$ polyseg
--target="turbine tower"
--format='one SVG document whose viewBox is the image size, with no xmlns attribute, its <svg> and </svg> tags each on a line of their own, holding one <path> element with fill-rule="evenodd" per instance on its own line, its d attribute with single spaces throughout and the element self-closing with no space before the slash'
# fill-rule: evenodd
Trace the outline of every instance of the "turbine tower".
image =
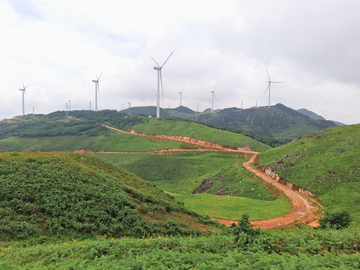
<svg viewBox="0 0 360 270">
<path fill-rule="evenodd" d="M 161 83 L 162 95 L 163 93 L 162 73 L 162 68 L 166 63 L 173 53 L 174 52 L 172 52 L 163 64 L 164 65 L 160 66 L 158 64 L 153 57 L 151 57 L 157 66 L 152 68 L 155 70 L 157 70 L 157 103 L 156 101 L 157 106 L 157 110 L 156 117 L 159 118 L 160 116 L 160 105 L 159 107 L 160 102 L 159 97 L 160 99 L 160 85 Z"/>
<path fill-rule="evenodd" d="M 128 102 L 129 108 L 129 113 L 127 114 L 131 115 L 131 104 L 132 103 Z"/>
<path fill-rule="evenodd" d="M 25 108 L 24 99 L 24 95 L 26 98 L 26 89 L 28 86 L 25 87 L 24 84 L 23 82 L 23 88 L 18 90 L 22 91 L 22 115 L 25 115 Z"/>
<path fill-rule="evenodd" d="M 100 97 L 99 82 L 100 78 L 102 74 L 102 72 L 98 78 L 96 74 L 97 79 L 95 80 L 93 80 L 91 81 L 95 83 L 95 111 L 97 111 L 97 103 L 98 91 L 99 93 L 99 99 Z"/>
<path fill-rule="evenodd" d="M 179 92 L 180 98 L 180 105 L 181 107 L 182 94 L 182 92 Z"/>
<path fill-rule="evenodd" d="M 271 88 L 271 84 L 274 83 L 284 83 L 282 82 L 277 82 L 271 81 L 271 79 L 267 70 L 266 71 L 269 81 L 268 82 L 268 87 L 267 87 L 265 92 L 264 95 L 266 94 L 267 90 L 269 90 L 269 95 L 268 108 L 270 108 L 270 102 Z"/>
<path fill-rule="evenodd" d="M 213 112 L 214 97 L 215 97 L 216 101 L 217 99 L 215 93 L 216 85 L 217 87 L 217 81 L 213 91 L 208 91 L 212 93 L 212 107 L 211 108 L 213 114 L 214 110 Z"/>
</svg>

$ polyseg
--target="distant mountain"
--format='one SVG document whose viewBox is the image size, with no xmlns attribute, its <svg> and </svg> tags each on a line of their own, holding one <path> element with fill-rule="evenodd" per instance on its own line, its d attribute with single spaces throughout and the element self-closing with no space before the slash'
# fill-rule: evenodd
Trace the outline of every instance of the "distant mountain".
<svg viewBox="0 0 360 270">
<path fill-rule="evenodd" d="M 300 109 L 296 111 L 298 112 L 311 118 L 311 119 L 320 120 L 326 120 L 325 118 L 313 112 L 303 108 Z"/>
<path fill-rule="evenodd" d="M 130 111 L 132 115 L 143 115 L 156 117 L 156 106 L 144 106 L 140 107 L 133 107 L 119 111 L 122 113 L 130 114 Z M 160 108 L 160 115 L 163 117 L 170 117 L 170 115 L 167 109 L 164 109 Z"/>
<path fill-rule="evenodd" d="M 320 120 L 326 120 L 325 118 L 313 112 L 303 108 L 296 111 L 298 112 L 311 118 L 311 119 Z M 337 121 L 330 120 L 328 121 L 332 121 L 336 125 L 346 125 L 342 123 Z"/>
<path fill-rule="evenodd" d="M 247 109 L 231 108 L 224 109 L 215 115 L 202 115 L 198 116 L 198 121 L 213 125 L 219 127 L 244 130 L 261 136 L 279 139 L 286 139 L 295 138 L 336 125 L 330 121 L 312 119 L 292 109 L 281 104 L 269 107 L 255 107 Z"/>
<path fill-rule="evenodd" d="M 292 139 L 336 125 L 332 122 L 321 119 L 319 120 L 312 119 L 305 115 L 281 104 L 269 107 L 254 107 L 247 109 L 242 109 L 234 107 L 224 109 L 216 113 L 211 113 L 211 110 L 209 109 L 202 113 L 195 112 L 183 106 L 173 109 L 161 109 L 161 117 L 177 117 L 212 125 L 220 128 L 241 130 L 265 137 L 279 139 Z M 137 114 L 141 111 L 145 115 L 155 115 L 156 107 L 137 107 L 131 109 L 131 114 Z M 143 109 L 151 110 L 153 114 L 149 111 L 145 114 Z M 127 109 L 120 112 L 127 112 Z"/>
</svg>

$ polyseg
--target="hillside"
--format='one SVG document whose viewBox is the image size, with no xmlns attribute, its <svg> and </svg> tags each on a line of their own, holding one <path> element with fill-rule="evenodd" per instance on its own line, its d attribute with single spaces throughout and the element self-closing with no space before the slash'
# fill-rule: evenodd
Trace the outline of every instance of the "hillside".
<svg viewBox="0 0 360 270">
<path fill-rule="evenodd" d="M 352 125 L 350 126 L 337 126 L 315 133 L 302 137 L 283 147 L 278 147 L 267 151 L 259 155 L 259 166 L 264 166 L 269 167 L 281 177 L 289 181 L 295 185 L 310 191 L 320 198 L 326 209 L 333 211 L 348 210 L 356 221 L 360 223 L 360 148 L 359 144 L 360 138 L 360 125 Z"/>
<path fill-rule="evenodd" d="M 216 113 L 197 113 L 189 109 L 184 109 L 184 107 L 180 107 L 173 109 L 163 109 L 162 117 L 172 116 L 191 120 L 214 126 L 231 130 L 242 130 L 262 137 L 287 140 L 291 140 L 298 137 L 330 127 L 335 126 L 334 122 L 323 120 L 316 120 L 281 104 L 274 105 L 276 106 L 266 107 L 253 107 L 248 109 L 230 108 L 223 109 Z M 141 111 L 143 107 L 138 107 L 136 108 L 132 108 L 132 114 L 137 114 L 138 110 Z M 155 107 L 152 108 L 155 112 Z"/>
<path fill-rule="evenodd" d="M 87 155 L 55 152 L 56 153 L 10 153 L 0 154 L 0 211 L 1 216 L 0 225 L 0 238 L 14 238 L 19 239 L 31 236 L 65 234 L 79 234 L 123 236 L 140 236 L 150 231 L 154 233 L 172 233 L 189 234 L 203 232 L 212 228 L 202 225 L 206 223 L 215 225 L 217 224 L 185 208 L 173 198 L 142 179 L 122 169 L 93 157 Z"/>
<path fill-rule="evenodd" d="M 190 146 L 180 142 L 169 141 L 165 142 L 160 142 L 155 138 L 147 138 L 114 132 L 98 124 L 99 123 L 105 123 L 111 126 L 127 131 L 135 130 L 140 133 L 164 135 L 169 135 L 189 137 L 214 142 L 218 144 L 234 147 L 243 147 L 248 146 L 257 151 L 264 151 L 270 148 L 270 147 L 251 138 L 241 134 L 222 130 L 210 127 L 197 123 L 179 119 L 171 118 L 163 118 L 159 119 L 133 115 L 129 116 L 125 114 L 114 111 L 107 110 L 98 112 L 90 111 L 72 111 L 70 122 L 63 122 L 64 112 L 56 112 L 46 115 L 32 115 L 20 117 L 13 123 L 0 123 L 0 151 L 23 151 L 30 150 L 53 151 L 74 151 L 80 149 L 85 149 L 95 151 L 150 151 L 175 148 L 189 148 Z"/>
<path fill-rule="evenodd" d="M 314 120 L 297 112 L 296 111 L 281 104 L 278 104 L 269 108 L 267 107 L 255 107 L 245 110 L 234 108 L 224 109 L 215 115 L 203 115 L 198 118 L 200 122 L 204 122 L 219 127 L 230 127 L 235 129 L 239 129 L 251 132 L 261 136 L 282 139 L 292 139 L 330 127 L 335 126 L 335 124 L 329 121 Z"/>
<path fill-rule="evenodd" d="M 228 131 L 210 127 L 203 124 L 176 118 L 143 118 L 144 121 L 138 124 L 135 124 L 124 129 L 128 131 L 133 130 L 140 133 L 158 135 L 165 135 L 180 136 L 212 142 L 222 145 L 233 147 L 250 147 L 255 151 L 265 151 L 270 148 L 269 146 L 245 135 Z"/>
</svg>

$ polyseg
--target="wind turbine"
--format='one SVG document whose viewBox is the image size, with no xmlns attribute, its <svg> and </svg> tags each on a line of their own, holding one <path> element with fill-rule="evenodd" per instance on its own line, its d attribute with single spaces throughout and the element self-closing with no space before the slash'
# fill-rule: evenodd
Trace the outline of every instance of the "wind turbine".
<svg viewBox="0 0 360 270">
<path fill-rule="evenodd" d="M 24 99 L 24 95 L 26 99 L 26 89 L 28 86 L 25 87 L 23 82 L 23 88 L 18 90 L 22 91 L 22 115 L 25 115 L 25 110 Z"/>
<path fill-rule="evenodd" d="M 284 83 L 282 82 L 277 82 L 271 81 L 271 79 L 267 70 L 266 71 L 269 81 L 268 82 L 268 87 L 267 87 L 265 92 L 264 95 L 266 94 L 267 90 L 269 90 L 269 97 L 268 108 L 270 108 L 270 102 L 271 88 L 271 84 L 274 83 Z"/>
<path fill-rule="evenodd" d="M 182 92 L 179 92 L 180 98 L 180 105 L 181 107 L 182 94 Z"/>
<path fill-rule="evenodd" d="M 215 93 L 216 85 L 217 87 L 217 81 L 213 91 L 208 91 L 212 93 L 212 114 L 214 112 L 213 110 L 214 96 L 217 101 L 217 99 Z"/>
<path fill-rule="evenodd" d="M 128 102 L 129 108 L 129 113 L 127 114 L 131 115 L 131 104 L 132 103 Z"/>
<path fill-rule="evenodd" d="M 162 68 L 166 63 L 173 53 L 175 51 L 173 51 L 166 60 L 163 64 L 164 65 L 160 66 L 158 64 L 153 57 L 151 57 L 155 63 L 156 63 L 157 67 L 153 67 L 154 70 L 157 70 L 157 105 L 157 116 L 155 117 L 159 118 L 160 116 L 160 108 L 159 106 L 160 102 L 159 97 L 160 99 L 160 85 L 161 83 L 162 94 L 163 96 L 163 91 L 162 74 Z"/>
<path fill-rule="evenodd" d="M 95 111 L 97 111 L 97 103 L 98 91 L 99 93 L 99 99 L 100 97 L 99 82 L 100 78 L 102 74 L 102 72 L 98 78 L 96 73 L 96 75 L 97 79 L 95 80 L 93 80 L 91 81 L 95 83 Z"/>
</svg>

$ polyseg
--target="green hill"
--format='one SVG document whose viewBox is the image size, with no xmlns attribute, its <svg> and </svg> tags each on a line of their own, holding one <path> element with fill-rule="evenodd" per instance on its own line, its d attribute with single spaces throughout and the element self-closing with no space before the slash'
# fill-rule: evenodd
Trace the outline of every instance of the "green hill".
<svg viewBox="0 0 360 270">
<path fill-rule="evenodd" d="M 154 138 L 148 138 L 121 133 L 109 130 L 97 123 L 105 123 L 111 126 L 127 131 L 135 129 L 137 132 L 149 134 L 169 135 L 189 137 L 202 140 L 214 142 L 218 144 L 234 147 L 243 147 L 248 146 L 257 151 L 264 151 L 270 148 L 270 147 L 251 138 L 241 134 L 222 130 L 210 127 L 197 123 L 177 118 L 162 118 L 158 119 L 134 115 L 129 116 L 123 113 L 119 113 L 116 111 L 107 110 L 98 112 L 90 111 L 72 111 L 70 122 L 63 122 L 64 112 L 56 112 L 46 115 L 32 115 L 20 117 L 15 123 L 0 123 L 0 151 L 23 151 L 30 150 L 53 151 L 72 151 L 80 149 L 85 149 L 95 151 L 149 151 L 174 148 L 188 148 L 191 146 L 178 142 L 169 141 L 167 142 L 161 142 Z"/>
<path fill-rule="evenodd" d="M 59 152 L 54 153 L 0 153 L 0 230 L 1 238 L 6 239 L 12 238 L 21 239 L 29 236 L 52 235 L 63 234 L 61 235 L 79 234 L 123 236 L 127 235 L 140 236 L 145 233 L 182 234 L 191 234 L 212 229 L 208 226 L 200 225 L 199 222 L 216 225 L 214 222 L 186 209 L 173 198 L 142 179 L 122 169 L 93 157 L 87 155 Z"/>
<path fill-rule="evenodd" d="M 360 223 L 360 148 L 359 144 L 360 138 L 360 125 L 352 125 L 350 126 L 337 126 L 315 133 L 302 137 L 283 147 L 278 147 L 267 151 L 259 155 L 259 165 L 269 167 L 281 177 L 289 181 L 293 184 L 301 187 L 312 192 L 320 198 L 326 208 L 333 211 L 348 210 L 356 221 Z"/>
<path fill-rule="evenodd" d="M 336 125 L 333 122 L 329 121 L 311 119 L 308 117 L 296 111 L 281 104 L 269 107 L 254 107 L 246 110 L 234 108 L 225 109 L 214 115 L 202 115 L 198 118 L 200 122 L 204 122 L 219 127 L 228 127 L 248 131 L 261 136 L 282 139 L 292 139 Z"/>
<path fill-rule="evenodd" d="M 248 146 L 257 151 L 264 151 L 271 148 L 270 147 L 250 137 L 241 134 L 219 129 L 210 127 L 202 124 L 177 118 L 143 118 L 143 122 L 128 127 L 124 130 L 134 130 L 140 133 L 159 135 L 168 135 L 188 137 L 205 141 L 213 142 L 222 145 L 233 147 L 244 147 Z"/>
<path fill-rule="evenodd" d="M 255 107 L 247 109 L 231 108 L 227 108 L 222 110 L 217 113 L 197 113 L 185 107 L 179 107 L 175 109 L 162 109 L 163 114 L 160 115 L 166 117 L 171 116 L 187 119 L 221 128 L 232 130 L 240 130 L 263 137 L 276 139 L 289 140 L 330 127 L 335 126 L 334 122 L 323 120 L 316 120 L 281 104 L 269 107 Z M 132 114 L 136 114 L 144 107 L 132 108 Z M 153 107 L 152 111 L 155 111 L 155 107 Z"/>
</svg>

